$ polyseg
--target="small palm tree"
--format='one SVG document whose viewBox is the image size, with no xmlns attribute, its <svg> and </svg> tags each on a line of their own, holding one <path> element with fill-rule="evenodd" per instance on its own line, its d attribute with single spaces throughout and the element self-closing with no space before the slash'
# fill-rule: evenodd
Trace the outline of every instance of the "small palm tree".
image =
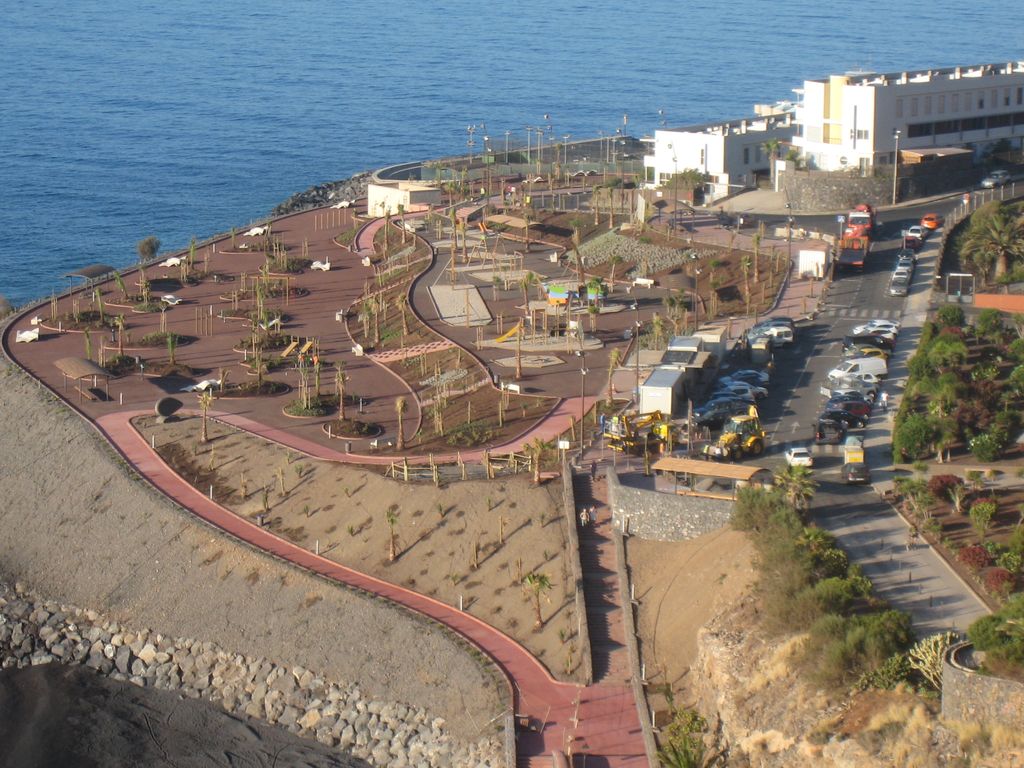
<svg viewBox="0 0 1024 768">
<path fill-rule="evenodd" d="M 404 450 L 405 446 L 403 427 L 403 422 L 404 416 L 408 408 L 407 399 L 403 396 L 399 396 L 395 402 L 395 408 L 397 419 L 397 450 L 400 451 Z"/>
<path fill-rule="evenodd" d="M 394 562 L 397 558 L 397 539 L 395 530 L 398 520 L 397 505 L 392 505 L 386 512 L 386 522 L 389 528 L 389 537 L 388 558 L 389 562 Z"/>
<path fill-rule="evenodd" d="M 813 479 L 811 470 L 804 466 L 792 465 L 775 474 L 775 485 L 780 488 L 789 504 L 794 508 L 800 510 L 808 509 L 810 501 L 813 497 L 818 483 Z"/>
<path fill-rule="evenodd" d="M 535 615 L 535 625 L 538 629 L 543 626 L 543 618 L 541 612 L 541 596 L 552 589 L 553 585 L 549 577 L 545 573 L 532 572 L 523 576 L 523 583 L 531 593 L 534 601 Z"/>
<path fill-rule="evenodd" d="M 346 417 L 345 414 L 345 387 L 348 377 L 345 370 L 345 363 L 340 359 L 336 364 L 335 382 L 339 405 L 339 420 L 344 421 Z"/>
<path fill-rule="evenodd" d="M 533 466 L 533 480 L 534 484 L 539 485 L 541 481 L 541 464 L 544 457 L 548 451 L 552 449 L 553 444 L 538 437 L 526 446 L 527 450 L 531 457 L 531 462 Z"/>
<path fill-rule="evenodd" d="M 213 402 L 214 396 L 212 390 L 208 389 L 200 393 L 198 398 L 201 414 L 201 430 L 199 442 L 205 444 L 208 440 L 208 412 Z"/>
<path fill-rule="evenodd" d="M 976 229 L 972 227 L 963 245 L 963 253 L 979 268 L 983 282 L 987 282 L 989 271 L 994 264 L 995 270 L 993 278 L 997 281 L 1009 272 L 1010 264 L 1024 257 L 1024 221 L 999 207 L 989 216 L 983 219 L 980 227 Z"/>
<path fill-rule="evenodd" d="M 775 184 L 775 161 L 779 155 L 781 147 L 781 140 L 774 138 L 766 141 L 761 145 L 769 156 L 770 166 L 770 177 L 773 189 Z"/>
<path fill-rule="evenodd" d="M 616 270 L 623 262 L 623 258 L 617 254 L 613 254 L 609 260 L 610 267 L 609 282 L 614 289 L 614 283 Z"/>
<path fill-rule="evenodd" d="M 621 362 L 622 356 L 621 348 L 616 347 L 610 352 L 609 361 L 607 387 L 607 405 L 613 406 L 613 378 L 615 371 Z"/>
</svg>

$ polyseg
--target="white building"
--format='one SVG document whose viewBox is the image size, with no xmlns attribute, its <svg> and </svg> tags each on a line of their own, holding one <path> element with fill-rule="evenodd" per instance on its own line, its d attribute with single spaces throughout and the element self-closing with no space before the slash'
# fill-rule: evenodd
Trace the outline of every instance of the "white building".
<svg viewBox="0 0 1024 768">
<path fill-rule="evenodd" d="M 773 139 L 788 144 L 795 132 L 792 112 L 785 112 L 730 121 L 670 129 L 656 129 L 653 141 L 653 153 L 645 156 L 644 161 L 648 188 L 667 185 L 674 174 L 696 169 L 711 178 L 706 189 L 712 201 L 740 188 L 753 185 L 756 172 L 768 172 L 771 163 L 763 144 Z"/>
<path fill-rule="evenodd" d="M 396 215 L 402 210 L 407 213 L 426 211 L 433 205 L 440 205 L 442 201 L 442 191 L 437 187 L 410 181 L 371 183 L 367 185 L 368 213 L 372 216 L 383 217 L 389 214 Z"/>
<path fill-rule="evenodd" d="M 799 148 L 809 168 L 827 170 L 858 168 L 864 171 L 877 164 L 887 165 L 893 162 L 898 134 L 899 150 L 939 147 L 969 147 L 978 152 L 1004 138 L 1018 148 L 1024 135 L 1024 61 L 890 74 L 858 73 L 832 76 L 822 80 L 805 81 L 796 115 L 799 132 L 792 142 Z"/>
</svg>

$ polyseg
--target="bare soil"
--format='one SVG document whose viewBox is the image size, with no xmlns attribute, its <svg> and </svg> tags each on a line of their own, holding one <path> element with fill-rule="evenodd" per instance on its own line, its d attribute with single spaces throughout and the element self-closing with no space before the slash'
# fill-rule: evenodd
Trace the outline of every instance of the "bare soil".
<svg viewBox="0 0 1024 768">
<path fill-rule="evenodd" d="M 209 443 L 199 445 L 200 421 L 198 416 L 160 425 L 152 418 L 141 419 L 135 424 L 148 439 L 152 435 L 163 458 L 190 483 L 207 493 L 212 485 L 215 499 L 242 516 L 255 520 L 262 514 L 272 532 L 347 566 L 456 606 L 462 601 L 462 607 L 520 642 L 557 677 L 564 677 L 578 667 L 578 655 L 572 646 L 576 621 L 573 606 L 574 587 L 566 551 L 565 520 L 560 508 L 560 485 L 533 486 L 528 474 L 490 481 L 464 481 L 441 487 L 384 478 L 379 468 L 370 469 L 314 460 L 212 420 L 208 421 Z M 532 572 L 547 574 L 554 587 L 541 598 L 542 627 L 535 627 L 535 603 L 522 584 L 522 577 Z M 390 560 L 393 533 L 395 560 Z M 387 519 L 394 514 L 393 530 Z"/>
</svg>

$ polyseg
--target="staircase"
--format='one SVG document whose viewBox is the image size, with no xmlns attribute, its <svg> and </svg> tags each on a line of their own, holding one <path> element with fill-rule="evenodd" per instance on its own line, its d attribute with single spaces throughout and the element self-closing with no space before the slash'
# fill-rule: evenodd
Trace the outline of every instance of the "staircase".
<svg viewBox="0 0 1024 768">
<path fill-rule="evenodd" d="M 625 640 L 620 606 L 619 581 L 616 570 L 614 544 L 611 538 L 611 513 L 607 503 L 606 484 L 602 478 L 593 483 L 588 473 L 578 473 L 573 475 L 573 488 L 576 503 L 584 593 L 593 664 L 594 683 L 628 684 L 630 677 L 628 656 L 624 644 Z M 595 507 L 593 521 L 585 526 L 579 524 L 579 509 Z"/>
</svg>

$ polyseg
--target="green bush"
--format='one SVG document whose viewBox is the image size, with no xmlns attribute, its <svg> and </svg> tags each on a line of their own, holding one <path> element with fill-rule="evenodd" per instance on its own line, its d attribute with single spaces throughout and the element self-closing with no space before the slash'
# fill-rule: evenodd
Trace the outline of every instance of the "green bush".
<svg viewBox="0 0 1024 768">
<path fill-rule="evenodd" d="M 882 667 L 890 657 L 909 648 L 913 638 L 909 614 L 898 611 L 888 610 L 846 617 L 827 615 L 818 620 L 812 627 L 805 648 L 805 663 L 810 662 L 813 677 L 822 685 L 835 687 L 846 684 Z"/>
<path fill-rule="evenodd" d="M 996 309 L 983 309 L 978 315 L 975 326 L 977 334 L 981 337 L 994 343 L 1001 341 L 1003 334 L 1002 313 Z"/>
<path fill-rule="evenodd" d="M 931 447 L 935 439 L 935 429 L 927 415 L 919 413 L 912 413 L 906 417 L 893 433 L 893 449 L 894 455 L 903 461 L 920 459 L 929 456 L 931 452 Z"/>
<path fill-rule="evenodd" d="M 890 657 L 879 667 L 861 675 L 854 687 L 858 690 L 878 689 L 891 690 L 910 679 L 913 670 L 907 655 L 903 653 L 898 653 Z"/>
<path fill-rule="evenodd" d="M 937 324 L 941 327 L 950 327 L 961 328 L 965 323 L 965 316 L 962 308 L 955 304 L 946 304 L 937 311 L 936 318 Z"/>
<path fill-rule="evenodd" d="M 990 657 L 1024 667 L 1024 595 L 1015 595 L 1001 609 L 992 615 L 980 618 L 968 628 L 968 637 L 977 649 L 985 652 Z"/>
<path fill-rule="evenodd" d="M 1006 446 L 1005 434 L 1002 429 L 994 428 L 989 431 L 971 438 L 969 441 L 968 446 L 974 457 L 980 461 L 988 463 L 998 460 Z"/>
<path fill-rule="evenodd" d="M 938 333 L 938 328 L 935 322 L 931 321 L 926 321 L 922 327 L 920 340 L 919 344 L 919 348 L 923 348 L 929 345 Z"/>
<path fill-rule="evenodd" d="M 1024 338 L 1017 338 L 1007 346 L 1007 353 L 1018 363 L 1024 363 Z"/>
<path fill-rule="evenodd" d="M 934 375 L 935 371 L 934 367 L 931 362 L 928 352 L 932 345 L 926 347 L 922 347 L 912 356 L 908 362 L 908 369 L 910 376 L 913 380 L 920 381 L 926 380 Z"/>
</svg>

